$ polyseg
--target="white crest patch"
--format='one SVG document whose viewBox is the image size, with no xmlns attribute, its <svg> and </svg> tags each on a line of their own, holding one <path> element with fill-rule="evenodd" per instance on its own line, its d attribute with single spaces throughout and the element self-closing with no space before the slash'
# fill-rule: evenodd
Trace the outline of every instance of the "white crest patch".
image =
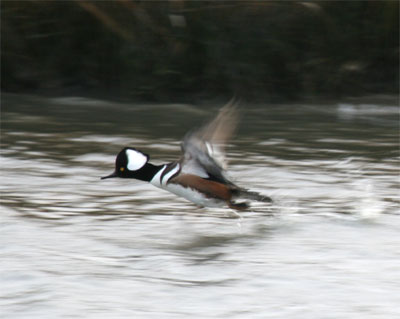
<svg viewBox="0 0 400 319">
<path fill-rule="evenodd" d="M 128 149 L 126 150 L 126 154 L 128 161 L 127 166 L 128 170 L 133 171 L 139 170 L 141 168 L 146 164 L 148 160 L 146 156 L 142 153 L 141 152 L 130 149 Z"/>
</svg>

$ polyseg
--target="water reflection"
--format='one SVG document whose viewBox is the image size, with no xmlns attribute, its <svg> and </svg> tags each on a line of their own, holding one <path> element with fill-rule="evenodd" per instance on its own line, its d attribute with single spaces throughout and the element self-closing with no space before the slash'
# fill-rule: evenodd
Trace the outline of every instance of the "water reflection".
<svg viewBox="0 0 400 319">
<path fill-rule="evenodd" d="M 199 209 L 184 200 L 139 181 L 114 180 L 104 183 L 99 178 L 112 169 L 116 152 L 127 144 L 148 152 L 156 163 L 174 160 L 180 153 L 179 141 L 188 129 L 203 122 L 217 106 L 208 110 L 195 107 L 128 105 L 78 99 L 49 100 L 36 97 L 6 96 L 2 112 L 1 183 L 1 262 L 2 310 L 6 317 L 52 318 L 65 316 L 106 317 L 243 317 L 244 313 L 250 317 L 297 317 L 318 318 L 329 311 L 333 316 L 394 317 L 398 309 L 399 286 L 393 278 L 399 278 L 399 218 L 398 144 L 397 107 L 382 105 L 384 111 L 371 113 L 371 108 L 364 110 L 362 105 L 354 104 L 350 117 L 341 115 L 349 111 L 340 104 L 311 107 L 306 105 L 246 106 L 238 135 L 228 149 L 231 176 L 238 184 L 274 197 L 274 206 L 255 203 L 251 211 L 237 215 L 226 209 Z M 44 107 L 30 107 L 37 103 Z"/>
</svg>

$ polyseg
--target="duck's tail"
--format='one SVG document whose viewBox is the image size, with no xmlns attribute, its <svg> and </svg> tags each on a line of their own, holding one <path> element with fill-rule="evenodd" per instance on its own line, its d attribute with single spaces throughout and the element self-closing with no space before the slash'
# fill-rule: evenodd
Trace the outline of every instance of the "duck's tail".
<svg viewBox="0 0 400 319">
<path fill-rule="evenodd" d="M 257 193 L 258 192 L 249 191 L 241 188 L 237 190 L 237 197 L 243 198 L 251 200 L 256 200 L 256 201 L 272 203 L 273 201 L 270 197 Z"/>
</svg>

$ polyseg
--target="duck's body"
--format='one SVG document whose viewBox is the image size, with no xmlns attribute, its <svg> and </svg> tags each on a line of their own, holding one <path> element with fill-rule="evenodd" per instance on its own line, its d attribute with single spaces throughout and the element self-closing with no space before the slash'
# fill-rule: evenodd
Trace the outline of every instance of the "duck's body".
<svg viewBox="0 0 400 319">
<path fill-rule="evenodd" d="M 222 193 L 226 191 L 227 187 L 222 184 L 211 181 L 195 175 L 187 174 L 181 174 L 181 168 L 179 163 L 171 163 L 163 166 L 150 182 L 154 186 L 164 189 L 178 196 L 185 198 L 199 206 L 214 207 L 222 206 L 223 202 L 220 201 L 227 195 Z"/>
<path fill-rule="evenodd" d="M 237 186 L 226 178 L 221 159 L 223 155 L 223 146 L 231 135 L 236 124 L 237 114 L 231 103 L 223 108 L 215 119 L 201 129 L 187 134 L 182 144 L 183 155 L 179 161 L 157 166 L 149 163 L 149 156 L 133 148 L 124 148 L 118 155 L 116 161 L 116 169 L 114 173 L 101 179 L 113 177 L 132 178 L 149 182 L 153 185 L 168 191 L 186 199 L 200 206 L 213 207 L 227 206 L 236 209 L 244 209 L 248 207 L 247 203 L 236 203 L 235 200 L 240 197 L 262 201 L 270 202 L 271 198 L 262 196 L 257 193 L 251 192 Z"/>
</svg>

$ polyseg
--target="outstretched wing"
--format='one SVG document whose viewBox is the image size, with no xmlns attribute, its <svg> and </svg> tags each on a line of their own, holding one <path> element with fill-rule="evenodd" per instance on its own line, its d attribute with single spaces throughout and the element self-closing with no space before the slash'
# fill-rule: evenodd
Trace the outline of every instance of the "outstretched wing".
<svg viewBox="0 0 400 319">
<path fill-rule="evenodd" d="M 193 174 L 223 183 L 231 184 L 224 175 L 224 169 L 226 165 L 224 149 L 227 142 L 234 133 L 238 120 L 238 115 L 236 103 L 232 100 L 220 110 L 216 118 L 209 123 L 197 130 L 187 133 L 181 145 L 183 153 L 182 162 L 182 173 Z"/>
</svg>

